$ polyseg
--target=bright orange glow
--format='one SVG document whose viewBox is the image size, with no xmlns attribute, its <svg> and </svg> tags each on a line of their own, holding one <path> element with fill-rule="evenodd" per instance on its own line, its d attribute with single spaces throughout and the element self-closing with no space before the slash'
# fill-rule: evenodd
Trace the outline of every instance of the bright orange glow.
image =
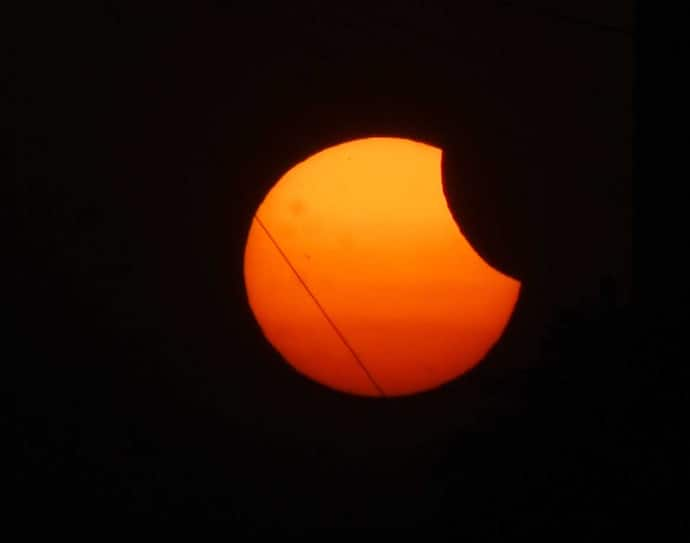
<svg viewBox="0 0 690 543">
<path fill-rule="evenodd" d="M 266 338 L 296 370 L 314 380 L 339 391 L 366 396 L 399 396 L 432 389 L 453 379 L 475 366 L 498 340 L 508 322 L 519 295 L 520 283 L 490 267 L 471 247 L 450 215 L 442 188 L 440 149 L 410 140 L 394 138 L 368 138 L 345 143 L 321 151 L 289 170 L 268 193 L 252 221 L 245 251 L 244 272 L 249 304 Z"/>
</svg>

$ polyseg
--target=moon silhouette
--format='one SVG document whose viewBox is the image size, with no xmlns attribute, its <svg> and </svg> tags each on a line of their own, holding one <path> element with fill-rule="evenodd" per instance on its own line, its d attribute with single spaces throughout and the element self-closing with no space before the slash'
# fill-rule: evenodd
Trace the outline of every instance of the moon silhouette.
<svg viewBox="0 0 690 543">
<path fill-rule="evenodd" d="M 431 390 L 459 377 L 480 362 L 500 338 L 512 314 L 519 295 L 520 282 L 491 267 L 474 250 L 453 219 L 442 190 L 441 149 L 406 138 L 374 137 L 345 142 L 318 152 L 289 170 L 269 191 L 252 220 L 244 253 L 244 277 L 249 306 L 267 340 L 297 372 L 334 390 L 356 395 L 386 397 L 409 395 Z"/>
</svg>

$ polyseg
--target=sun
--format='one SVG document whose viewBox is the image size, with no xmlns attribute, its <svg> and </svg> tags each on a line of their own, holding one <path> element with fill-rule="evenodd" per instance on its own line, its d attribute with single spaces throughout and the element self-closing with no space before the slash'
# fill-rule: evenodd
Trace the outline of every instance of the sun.
<svg viewBox="0 0 690 543">
<path fill-rule="evenodd" d="M 441 149 L 406 138 L 374 137 L 345 142 L 318 152 L 290 169 L 277 181 L 258 208 L 250 226 L 244 257 L 244 278 L 249 305 L 266 339 L 297 372 L 332 389 L 355 395 L 388 397 L 414 394 L 436 388 L 460 376 L 479 363 L 500 338 L 512 314 L 519 295 L 520 282 L 489 266 L 468 243 L 450 214 L 442 188 Z"/>
</svg>

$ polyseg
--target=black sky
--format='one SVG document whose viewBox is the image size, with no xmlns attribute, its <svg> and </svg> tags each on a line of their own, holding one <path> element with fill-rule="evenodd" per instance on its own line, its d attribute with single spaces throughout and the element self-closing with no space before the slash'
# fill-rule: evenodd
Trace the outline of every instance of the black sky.
<svg viewBox="0 0 690 543">
<path fill-rule="evenodd" d="M 67 10 L 61 5 L 26 10 L 17 33 L 18 68 L 12 90 L 16 113 L 17 260 L 14 294 L 17 306 L 13 367 L 17 368 L 12 430 L 23 451 L 15 474 L 23 490 L 18 502 L 24 512 L 63 519 L 218 518 L 232 531 L 300 534 L 307 530 L 424 534 L 428 527 L 498 540 L 565 528 L 586 535 L 621 527 L 627 509 L 647 487 L 636 408 L 643 386 L 630 346 L 632 222 L 632 12 L 626 2 L 496 3 L 420 2 L 360 6 L 327 3 L 146 8 L 136 3 Z M 523 281 L 523 293 L 505 336 L 479 368 L 441 389 L 413 398 L 380 401 L 342 396 L 296 375 L 265 342 L 249 310 L 242 281 L 242 252 L 253 212 L 273 182 L 294 163 L 331 144 L 366 135 L 393 135 L 422 140 L 444 148 L 444 183 L 451 210 L 474 246 L 491 264 Z"/>
</svg>

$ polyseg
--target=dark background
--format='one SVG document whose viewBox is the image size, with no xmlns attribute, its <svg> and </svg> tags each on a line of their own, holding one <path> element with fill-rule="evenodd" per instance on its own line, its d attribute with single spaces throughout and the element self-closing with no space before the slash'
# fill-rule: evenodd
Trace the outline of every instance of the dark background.
<svg viewBox="0 0 690 543">
<path fill-rule="evenodd" d="M 17 68 L 10 82 L 16 121 L 16 237 L 11 300 L 17 301 L 10 346 L 15 397 L 10 430 L 22 453 L 14 476 L 22 489 L 15 501 L 24 515 L 65 521 L 216 518 L 235 533 L 330 531 L 427 534 L 429 529 L 496 540 L 563 530 L 589 536 L 631 525 L 630 507 L 657 489 L 641 403 L 649 377 L 633 360 L 631 321 L 633 12 L 627 2 L 419 2 L 361 5 L 327 2 L 145 8 L 138 3 L 90 5 L 82 9 L 28 4 L 15 28 Z M 426 141 L 444 149 L 444 183 L 450 206 L 467 237 L 489 263 L 524 282 L 521 297 L 505 336 L 477 369 L 441 389 L 414 397 L 381 401 L 345 396 L 316 385 L 293 372 L 266 343 L 248 308 L 242 280 L 243 248 L 253 212 L 271 185 L 294 163 L 331 144 L 368 135 L 393 135 Z"/>
</svg>

